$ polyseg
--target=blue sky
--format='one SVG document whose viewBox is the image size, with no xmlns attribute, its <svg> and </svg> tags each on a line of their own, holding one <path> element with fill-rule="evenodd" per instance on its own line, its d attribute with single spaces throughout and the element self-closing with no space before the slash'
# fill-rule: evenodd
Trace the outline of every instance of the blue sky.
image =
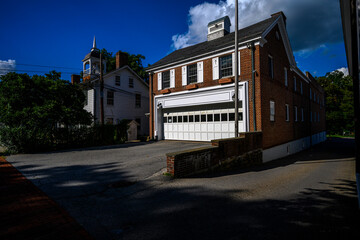
<svg viewBox="0 0 360 240">
<path fill-rule="evenodd" d="M 93 37 L 96 36 L 98 48 L 105 48 L 112 53 L 120 50 L 145 56 L 144 66 L 154 63 L 171 52 L 179 48 L 205 41 L 206 37 L 206 23 L 228 14 L 233 21 L 234 15 L 234 0 L 213 0 L 207 1 L 197 0 L 167 1 L 163 0 L 101 1 L 49 1 L 23 1 L 14 0 L 0 2 L 0 21 L 1 25 L 0 42 L 0 73 L 6 68 L 40 74 L 54 69 L 63 73 L 62 78 L 69 80 L 71 73 L 79 73 L 82 69 L 82 59 L 91 50 Z M 287 27 L 295 58 L 301 70 L 308 71 L 317 77 L 337 69 L 347 66 L 344 46 L 342 35 L 340 12 L 338 0 L 304 0 L 300 1 L 278 0 L 239 0 L 239 22 L 240 28 L 269 17 L 271 13 L 283 10 L 287 18 Z M 49 67 L 37 67 L 28 65 L 51 66 Z"/>
</svg>

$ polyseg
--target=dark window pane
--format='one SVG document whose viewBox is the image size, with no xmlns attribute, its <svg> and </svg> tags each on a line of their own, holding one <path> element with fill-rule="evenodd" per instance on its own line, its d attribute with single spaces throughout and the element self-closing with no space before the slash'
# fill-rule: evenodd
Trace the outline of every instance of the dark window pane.
<svg viewBox="0 0 360 240">
<path fill-rule="evenodd" d="M 182 116 L 178 116 L 178 121 L 179 123 L 184 121 L 181 120 L 183 120 Z"/>
<path fill-rule="evenodd" d="M 188 116 L 183 116 L 183 122 L 188 122 Z"/>
<path fill-rule="evenodd" d="M 199 115 L 195 115 L 195 122 L 200 122 L 200 116 Z"/>
<path fill-rule="evenodd" d="M 214 121 L 220 121 L 220 114 L 214 114 Z"/>
<path fill-rule="evenodd" d="M 163 117 L 163 122 L 166 123 L 167 123 L 167 117 Z"/>
<path fill-rule="evenodd" d="M 221 116 L 221 121 L 227 121 L 227 116 L 228 118 L 227 113 L 222 113 Z"/>
<path fill-rule="evenodd" d="M 209 122 L 213 122 L 213 114 L 207 114 L 207 121 Z"/>
<path fill-rule="evenodd" d="M 194 117 L 195 116 L 191 115 L 189 117 L 189 122 L 194 122 Z"/>
<path fill-rule="evenodd" d="M 170 88 L 170 71 L 165 71 L 167 72 L 163 72 L 162 75 L 162 89 Z"/>
<path fill-rule="evenodd" d="M 176 123 L 177 121 L 177 116 L 173 116 L 173 123 Z"/>
<path fill-rule="evenodd" d="M 243 113 L 241 112 L 237 113 L 239 114 L 238 120 L 241 121 L 243 120 Z"/>
<path fill-rule="evenodd" d="M 195 83 L 197 82 L 197 64 L 191 64 L 193 65 L 189 65 L 187 68 L 188 73 L 187 71 L 188 79 L 188 84 Z"/>
<path fill-rule="evenodd" d="M 229 113 L 229 121 L 235 121 L 235 113 Z"/>
<path fill-rule="evenodd" d="M 204 114 L 202 115 L 201 116 L 201 122 L 206 122 L 206 115 Z"/>
<path fill-rule="evenodd" d="M 172 117 L 168 117 L 168 123 L 172 123 Z"/>
<path fill-rule="evenodd" d="M 238 107 L 241 108 L 243 107 L 243 102 L 241 101 L 239 101 Z"/>
</svg>

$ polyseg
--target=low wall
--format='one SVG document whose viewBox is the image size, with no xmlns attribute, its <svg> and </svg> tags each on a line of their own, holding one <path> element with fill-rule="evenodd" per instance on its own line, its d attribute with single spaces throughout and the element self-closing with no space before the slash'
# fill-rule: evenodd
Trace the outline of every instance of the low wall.
<svg viewBox="0 0 360 240">
<path fill-rule="evenodd" d="M 234 138 L 215 140 L 212 141 L 212 146 L 165 154 L 167 157 L 167 172 L 176 178 L 178 178 L 209 171 L 219 168 L 227 168 L 247 166 L 257 165 L 262 163 L 262 132 L 252 132 L 248 133 L 241 133 L 240 137 Z"/>
</svg>

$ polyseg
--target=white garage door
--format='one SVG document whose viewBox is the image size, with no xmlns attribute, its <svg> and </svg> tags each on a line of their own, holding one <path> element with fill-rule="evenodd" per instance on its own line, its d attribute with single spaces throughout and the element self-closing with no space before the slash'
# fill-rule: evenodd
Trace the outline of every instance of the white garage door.
<svg viewBox="0 0 360 240">
<path fill-rule="evenodd" d="M 163 119 L 164 127 L 164 135 L 165 139 L 180 140 L 209 141 L 216 139 L 229 138 L 234 137 L 235 125 L 234 127 L 235 113 L 234 109 L 217 109 L 213 110 L 198 111 L 186 112 L 182 112 L 164 113 Z M 246 130 L 242 109 L 239 109 L 239 132 L 245 132 Z"/>
</svg>

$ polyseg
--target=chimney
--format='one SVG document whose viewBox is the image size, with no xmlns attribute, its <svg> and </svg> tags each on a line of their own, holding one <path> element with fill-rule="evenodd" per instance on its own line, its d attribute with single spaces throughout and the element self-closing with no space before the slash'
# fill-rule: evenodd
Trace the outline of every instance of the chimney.
<svg viewBox="0 0 360 240">
<path fill-rule="evenodd" d="M 74 86 L 74 84 L 79 84 L 80 82 L 80 75 L 78 75 L 72 74 L 71 77 L 71 82 Z"/>
<path fill-rule="evenodd" d="M 281 15 L 283 18 L 285 25 L 286 27 L 286 18 L 285 14 L 281 11 L 271 14 L 271 17 L 277 16 Z"/>
<path fill-rule="evenodd" d="M 118 69 L 126 65 L 128 65 L 128 54 L 120 51 L 119 50 L 116 54 L 116 69 Z"/>
<path fill-rule="evenodd" d="M 306 73 L 307 78 L 309 78 L 313 83 L 315 80 L 315 79 L 307 70 Z"/>
<path fill-rule="evenodd" d="M 230 33 L 230 28 L 231 24 L 230 20 L 228 16 L 225 16 L 225 17 L 218 19 L 209 23 L 208 26 L 208 33 L 207 37 L 208 41 L 210 41 L 224 36 Z"/>
</svg>

